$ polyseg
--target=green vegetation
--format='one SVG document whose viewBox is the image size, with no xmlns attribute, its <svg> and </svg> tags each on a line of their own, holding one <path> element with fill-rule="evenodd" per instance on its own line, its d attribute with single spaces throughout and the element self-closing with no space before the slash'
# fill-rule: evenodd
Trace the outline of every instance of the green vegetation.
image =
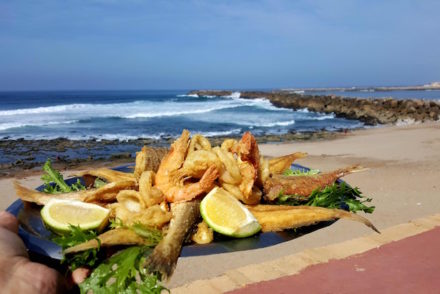
<svg viewBox="0 0 440 294">
<path fill-rule="evenodd" d="M 52 167 L 50 159 L 49 158 L 45 163 L 43 167 L 43 171 L 45 172 L 41 178 L 45 186 L 43 192 L 51 194 L 65 193 L 82 190 L 87 189 L 84 185 L 83 186 L 78 178 L 77 182 L 69 186 L 64 180 L 60 172 L 56 170 Z"/>
<path fill-rule="evenodd" d="M 91 290 L 93 294 L 108 293 L 144 293 L 159 294 L 164 290 L 168 290 L 159 283 L 159 279 L 154 275 L 148 274 L 142 266 L 148 256 L 153 250 L 148 247 L 133 246 L 123 250 L 115 254 L 107 260 L 100 264 L 84 282 L 79 285 L 81 293 L 90 293 Z"/>
<path fill-rule="evenodd" d="M 53 237 L 52 241 L 61 246 L 63 250 L 90 240 L 95 239 L 97 240 L 100 246 L 100 241 L 97 237 L 97 233 L 93 230 L 87 231 L 82 231 L 80 227 L 71 225 L 69 233 L 64 235 Z M 98 245 L 98 248 L 90 249 L 74 254 L 64 255 L 63 259 L 60 263 L 67 263 L 72 271 L 79 267 L 84 266 L 88 266 L 92 267 L 97 264 L 99 258 L 98 253 L 100 248 Z"/>
</svg>

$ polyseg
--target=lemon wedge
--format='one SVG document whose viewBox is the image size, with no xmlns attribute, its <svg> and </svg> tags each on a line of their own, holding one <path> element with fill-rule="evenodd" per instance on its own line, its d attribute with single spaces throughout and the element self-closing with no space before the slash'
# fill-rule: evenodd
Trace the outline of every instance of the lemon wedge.
<svg viewBox="0 0 440 294">
<path fill-rule="evenodd" d="M 70 225 L 79 226 L 81 230 L 100 229 L 104 228 L 108 221 L 110 210 L 94 204 L 71 200 L 66 200 L 52 199 L 45 205 L 41 211 L 41 215 L 44 222 L 49 228 L 58 233 L 64 233 L 70 231 Z"/>
<path fill-rule="evenodd" d="M 261 226 L 256 219 L 244 205 L 227 191 L 221 188 L 216 187 L 205 196 L 200 205 L 201 214 L 206 223 L 215 231 L 224 235 L 241 238 L 250 236 L 261 230 Z"/>
</svg>

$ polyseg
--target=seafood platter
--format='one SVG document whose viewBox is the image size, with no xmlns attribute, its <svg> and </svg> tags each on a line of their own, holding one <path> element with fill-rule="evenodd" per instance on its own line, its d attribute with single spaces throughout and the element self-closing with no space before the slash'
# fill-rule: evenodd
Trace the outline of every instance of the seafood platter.
<svg viewBox="0 0 440 294">
<path fill-rule="evenodd" d="M 28 189 L 16 181 L 14 186 L 19 199 L 7 209 L 18 216 L 21 224 L 20 233 L 30 252 L 50 258 L 64 265 L 64 270 L 72 272 L 82 270 L 87 272 L 86 278 L 79 284 L 80 293 L 105 293 L 109 292 L 144 293 L 160 293 L 166 289 L 163 282 L 171 277 L 180 256 L 209 254 L 262 247 L 293 239 L 297 236 L 339 219 L 345 219 L 361 223 L 378 232 L 371 221 L 355 212 L 373 213 L 374 206 L 367 206 L 372 199 L 364 197 L 357 188 L 353 188 L 339 179 L 345 175 L 366 170 L 356 165 L 327 172 L 306 169 L 293 161 L 305 157 L 306 153 L 298 152 L 275 158 L 267 158 L 261 155 L 255 137 L 248 131 L 239 140 L 225 139 L 220 146 L 212 146 L 207 138 L 198 134 L 192 135 L 185 129 L 168 149 L 144 147 L 136 155 L 135 164 L 121 167 L 117 169 L 100 168 L 78 172 L 73 179 L 64 180 L 61 174 L 52 168 L 49 160 L 44 166 L 43 185 L 36 190 Z"/>
</svg>

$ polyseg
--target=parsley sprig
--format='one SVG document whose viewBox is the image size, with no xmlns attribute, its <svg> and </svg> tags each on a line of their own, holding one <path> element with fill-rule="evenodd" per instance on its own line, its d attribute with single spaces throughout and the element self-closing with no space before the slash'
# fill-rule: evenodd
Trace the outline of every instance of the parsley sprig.
<svg viewBox="0 0 440 294">
<path fill-rule="evenodd" d="M 153 250 L 146 246 L 134 246 L 125 249 L 115 254 L 105 261 L 100 264 L 84 282 L 79 285 L 81 293 L 89 293 L 90 290 L 93 294 L 108 293 L 143 293 L 160 294 L 164 290 L 169 290 L 160 284 L 157 276 L 150 274 L 143 269 L 142 265 L 147 257 Z"/>
<path fill-rule="evenodd" d="M 79 178 L 75 184 L 70 185 L 65 182 L 61 173 L 52 167 L 50 159 L 45 162 L 43 169 L 44 173 L 41 178 L 45 186 L 43 192 L 52 194 L 73 192 L 86 189 L 85 185 L 82 185 Z"/>
<path fill-rule="evenodd" d="M 97 264 L 97 262 L 99 259 L 100 241 L 97 237 L 97 232 L 92 230 L 88 231 L 84 231 L 78 226 L 70 225 L 70 230 L 67 234 L 59 236 L 52 238 L 52 241 L 61 246 L 63 250 L 68 248 L 85 242 L 94 239 L 96 239 L 98 243 L 98 248 L 89 249 L 81 252 L 76 253 L 63 256 L 61 263 L 67 263 L 72 271 L 79 267 L 86 266 L 92 267 Z"/>
</svg>

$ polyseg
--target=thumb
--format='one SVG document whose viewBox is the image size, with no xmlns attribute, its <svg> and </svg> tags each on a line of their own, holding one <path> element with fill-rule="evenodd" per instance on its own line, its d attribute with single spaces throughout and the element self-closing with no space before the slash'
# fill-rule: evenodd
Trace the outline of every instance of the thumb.
<svg viewBox="0 0 440 294">
<path fill-rule="evenodd" d="M 1 211 L 0 214 L 0 227 L 2 227 L 14 233 L 18 233 L 18 221 L 16 217 L 8 212 L 4 211 Z"/>
</svg>

